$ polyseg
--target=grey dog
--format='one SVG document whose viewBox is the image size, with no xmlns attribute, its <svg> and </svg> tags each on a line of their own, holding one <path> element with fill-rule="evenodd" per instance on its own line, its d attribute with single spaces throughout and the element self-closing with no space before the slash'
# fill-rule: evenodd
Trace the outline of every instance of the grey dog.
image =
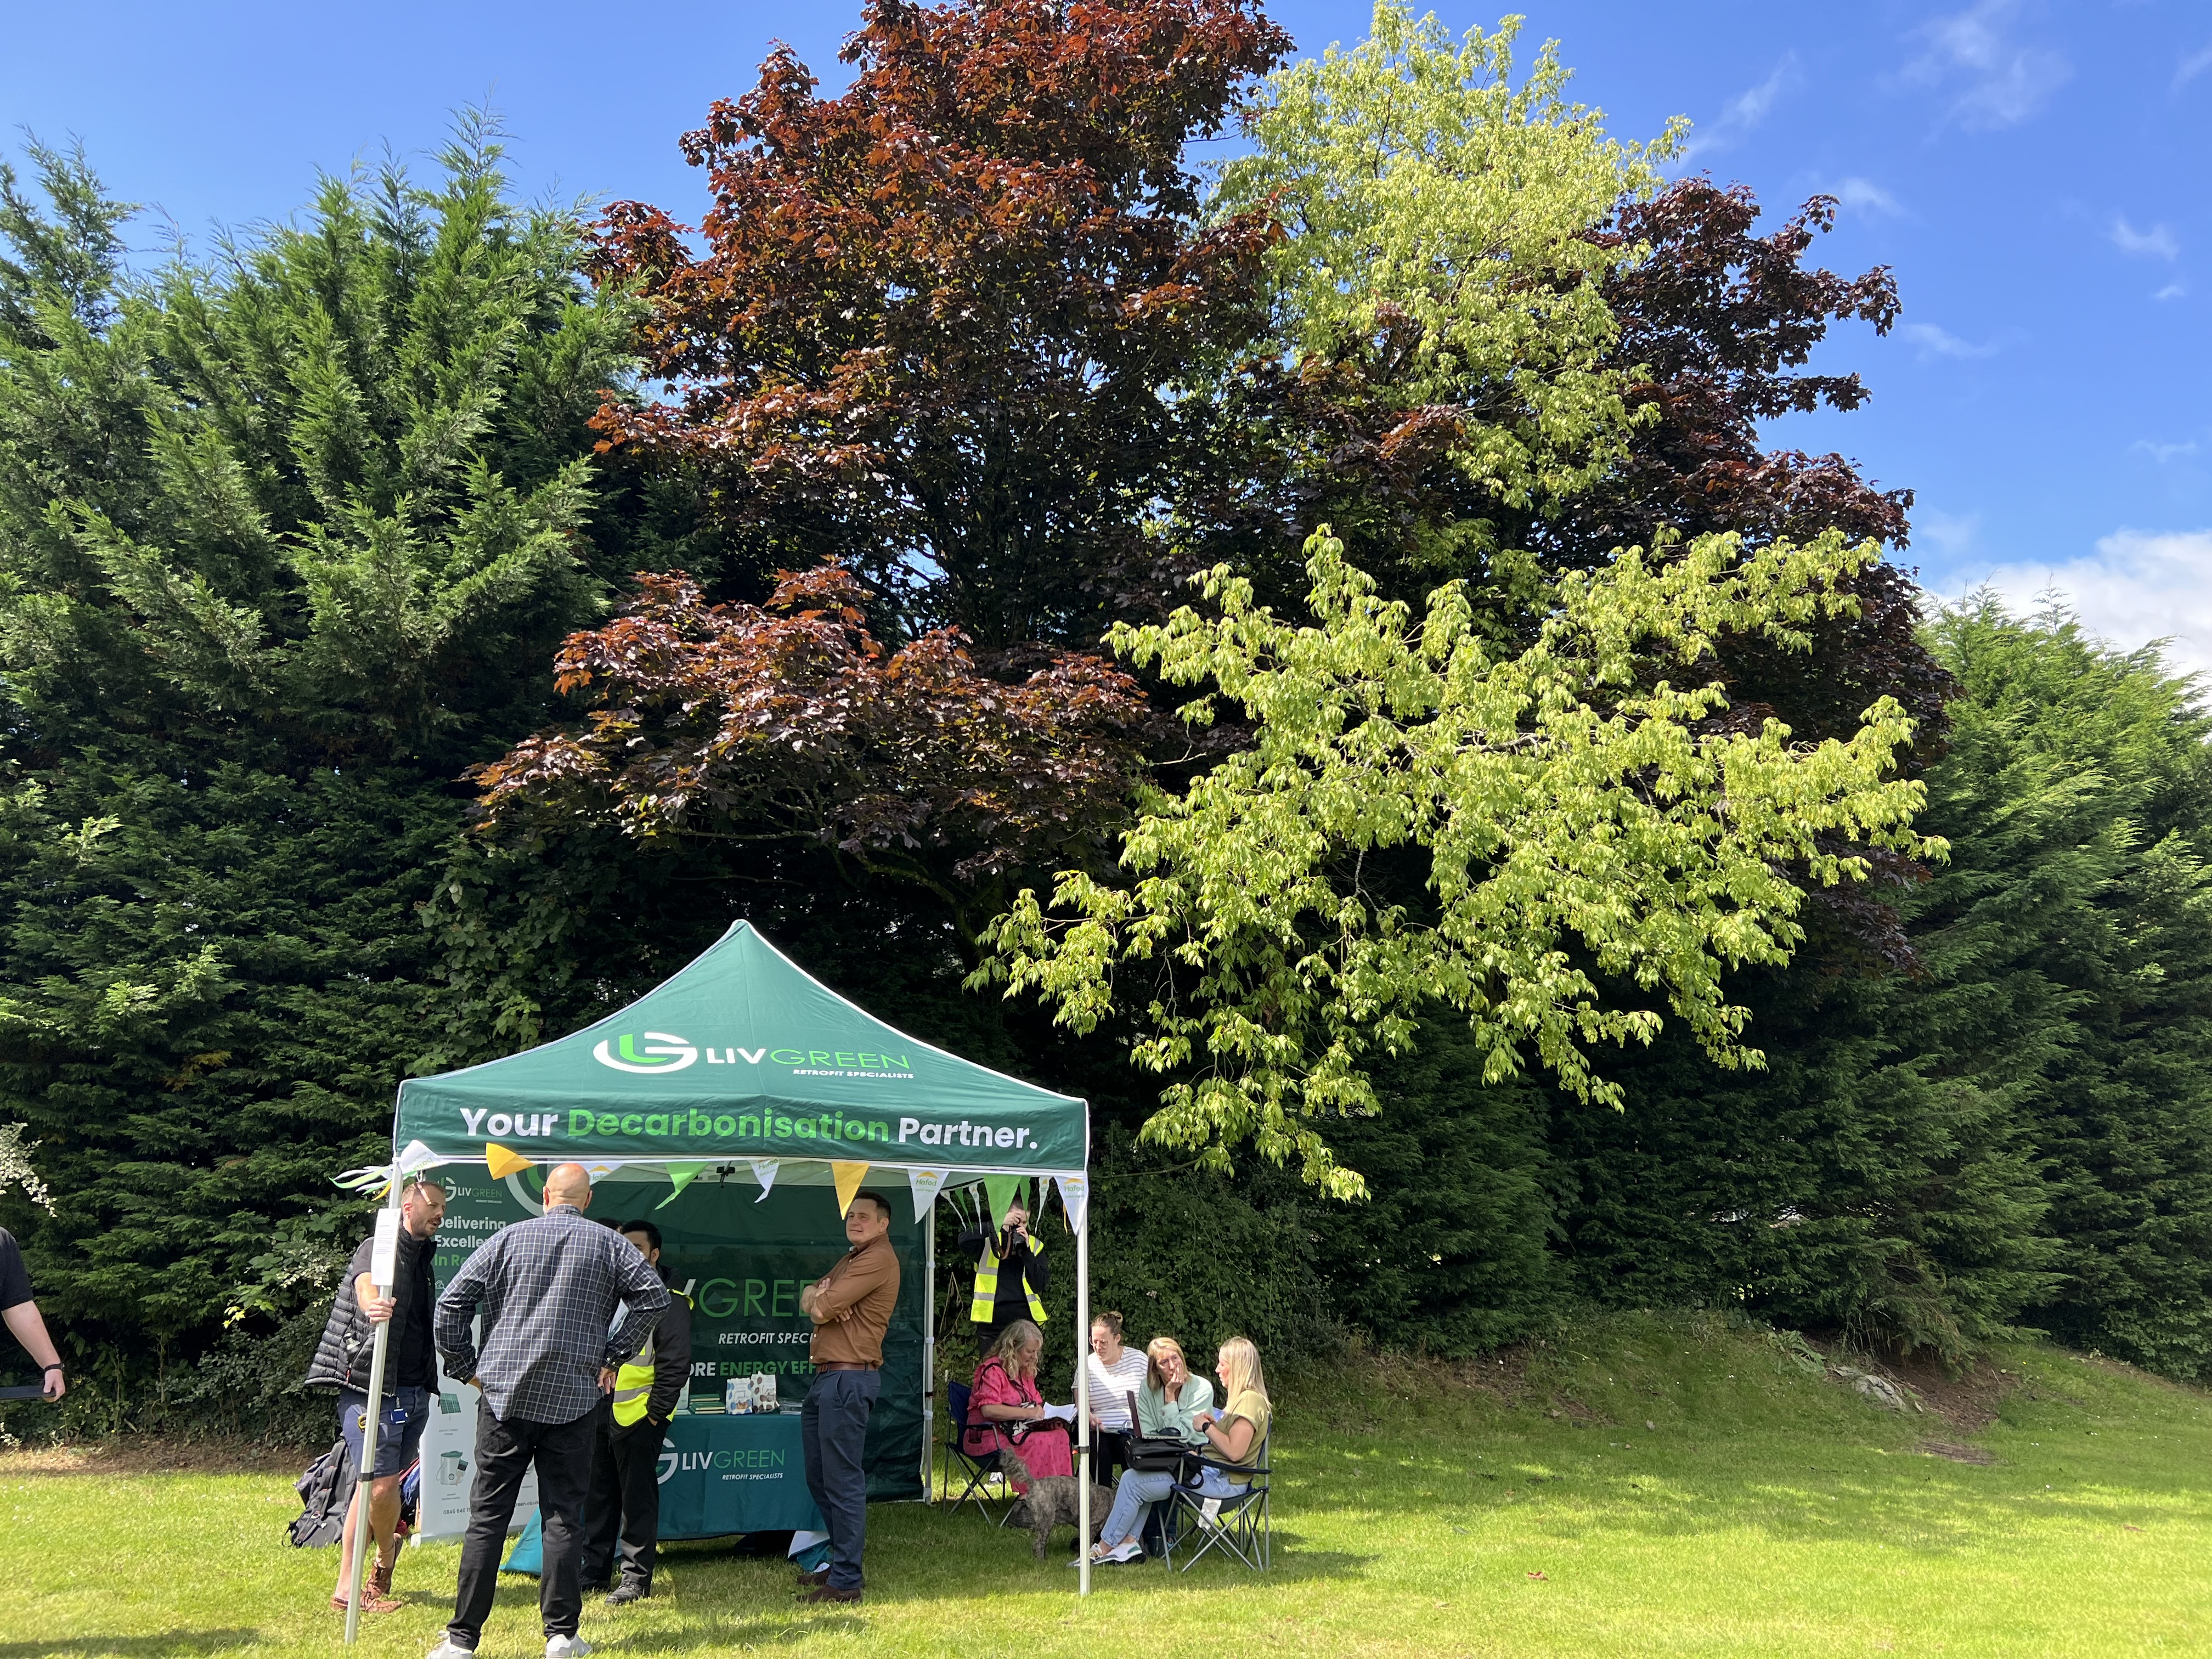
<svg viewBox="0 0 2212 1659">
<path fill-rule="evenodd" d="M 1028 1484 L 1028 1493 L 1017 1500 L 1006 1517 L 1011 1524 L 1027 1528 L 1031 1534 L 1035 1559 L 1043 1560 L 1049 1535 L 1059 1525 L 1079 1528 L 1079 1482 L 1075 1476 L 1034 1476 L 1018 1453 L 1010 1447 L 1000 1450 L 1000 1459 L 1008 1475 Z M 1115 1498 L 1110 1489 L 1093 1485 L 1090 1530 L 1078 1547 L 1095 1542 Z"/>
</svg>

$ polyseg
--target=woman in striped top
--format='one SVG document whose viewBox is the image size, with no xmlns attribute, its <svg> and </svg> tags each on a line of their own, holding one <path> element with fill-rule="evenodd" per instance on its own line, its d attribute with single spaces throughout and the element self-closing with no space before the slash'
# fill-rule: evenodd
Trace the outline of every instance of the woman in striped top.
<svg viewBox="0 0 2212 1659">
<path fill-rule="evenodd" d="M 1146 1353 L 1124 1346 L 1122 1315 L 1116 1311 L 1102 1313 L 1093 1320 L 1090 1332 L 1091 1351 L 1084 1361 L 1088 1371 L 1090 1415 L 1094 1445 L 1092 1480 L 1100 1485 L 1111 1485 L 1112 1471 L 1127 1466 L 1127 1442 L 1134 1429 L 1128 1400 L 1145 1385 L 1148 1368 Z"/>
</svg>

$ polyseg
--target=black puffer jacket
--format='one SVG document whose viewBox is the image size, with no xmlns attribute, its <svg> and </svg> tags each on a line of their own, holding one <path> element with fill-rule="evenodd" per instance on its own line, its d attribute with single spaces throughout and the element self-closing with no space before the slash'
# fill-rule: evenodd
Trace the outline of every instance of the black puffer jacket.
<svg viewBox="0 0 2212 1659">
<path fill-rule="evenodd" d="M 375 1328 L 359 1306 L 355 1284 L 359 1273 L 365 1271 L 369 1243 L 363 1243 L 349 1265 L 306 1377 L 307 1387 L 367 1391 Z M 434 1305 L 436 1293 L 433 1273 L 435 1239 L 416 1241 L 403 1229 L 393 1325 L 395 1335 L 404 1328 L 416 1297 Z"/>
</svg>

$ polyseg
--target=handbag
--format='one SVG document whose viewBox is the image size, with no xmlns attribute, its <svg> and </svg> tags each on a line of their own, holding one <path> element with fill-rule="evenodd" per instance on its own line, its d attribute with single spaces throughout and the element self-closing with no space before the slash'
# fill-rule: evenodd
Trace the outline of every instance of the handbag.
<svg viewBox="0 0 2212 1659">
<path fill-rule="evenodd" d="M 1179 1437 L 1170 1436 L 1144 1436 L 1133 1431 L 1127 1443 L 1126 1467 L 1139 1472 L 1169 1473 L 1181 1479 L 1186 1460 L 1192 1455 L 1193 1449 Z M 1139 1422 L 1134 1393 L 1127 1395 L 1132 1425 Z"/>
</svg>

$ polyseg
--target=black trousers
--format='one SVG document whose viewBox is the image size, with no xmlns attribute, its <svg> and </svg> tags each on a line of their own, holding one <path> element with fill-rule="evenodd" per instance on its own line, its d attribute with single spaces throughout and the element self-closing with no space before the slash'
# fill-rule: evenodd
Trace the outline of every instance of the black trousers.
<svg viewBox="0 0 2212 1659">
<path fill-rule="evenodd" d="M 644 1418 L 628 1426 L 615 1422 L 611 1405 L 597 1412 L 589 1486 L 585 1505 L 580 1579 L 586 1586 L 605 1583 L 618 1552 L 623 1577 L 650 1584 L 657 1556 L 659 1492 L 658 1462 L 666 1429 Z"/>
<path fill-rule="evenodd" d="M 1008 1302 L 1001 1301 L 994 1305 L 992 1316 L 988 1321 L 974 1325 L 978 1344 L 978 1359 L 988 1354 L 1006 1327 L 1018 1320 L 1034 1320 L 1024 1301 Z"/>
<path fill-rule="evenodd" d="M 1092 1478 L 1095 1484 L 1112 1488 L 1115 1485 L 1119 1471 L 1127 1467 L 1129 1434 L 1122 1431 L 1096 1429 L 1092 1432 Z"/>
<path fill-rule="evenodd" d="M 455 1644 L 474 1650 L 495 1601 L 499 1565 L 506 1549 L 507 1531 L 525 1474 L 535 1467 L 544 1539 L 539 1601 L 544 1636 L 574 1636 L 582 1607 L 579 1576 L 582 1511 L 590 1470 L 595 1410 L 564 1424 L 549 1425 L 520 1419 L 499 1419 L 480 1401 L 476 1446 L 477 1469 L 459 1567 L 455 1614 L 447 1629 Z"/>
</svg>

